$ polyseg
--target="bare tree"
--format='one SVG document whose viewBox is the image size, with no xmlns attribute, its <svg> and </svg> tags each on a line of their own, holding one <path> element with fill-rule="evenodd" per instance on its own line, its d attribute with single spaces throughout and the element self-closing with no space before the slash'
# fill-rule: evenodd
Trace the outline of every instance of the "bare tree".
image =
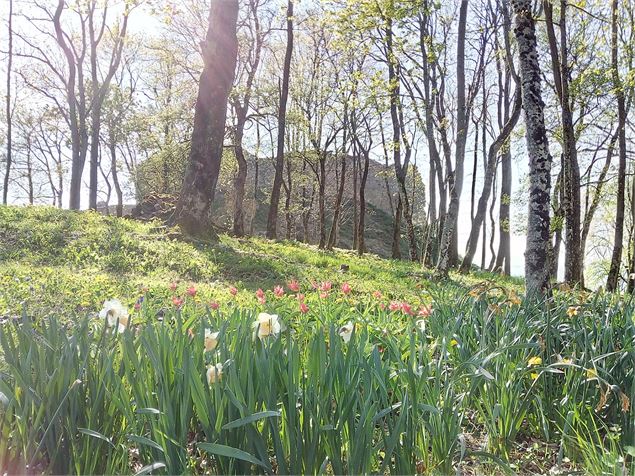
<svg viewBox="0 0 635 476">
<path fill-rule="evenodd" d="M 11 90 L 12 69 L 13 57 L 13 0 L 9 0 L 8 25 L 8 53 L 7 62 L 6 85 L 6 110 L 7 132 L 6 164 L 3 187 L 3 204 L 7 204 L 8 198 L 9 184 L 12 162 L 12 123 Z"/>
<path fill-rule="evenodd" d="M 266 236 L 270 239 L 275 239 L 277 235 L 277 219 L 280 196 L 280 191 L 282 186 L 284 159 L 284 146 L 286 119 L 287 102 L 289 91 L 290 74 L 293 49 L 293 16 L 294 0 L 288 0 L 287 5 L 286 19 L 287 27 L 287 38 L 279 105 L 278 108 L 278 131 L 277 146 L 275 168 L 275 174 L 269 207 Z"/>
</svg>

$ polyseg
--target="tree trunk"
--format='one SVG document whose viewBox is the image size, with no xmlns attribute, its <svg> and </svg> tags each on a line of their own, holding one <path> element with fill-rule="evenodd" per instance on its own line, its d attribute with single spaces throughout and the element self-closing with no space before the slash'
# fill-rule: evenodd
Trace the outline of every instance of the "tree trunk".
<svg viewBox="0 0 635 476">
<path fill-rule="evenodd" d="M 201 76 L 196 104 L 189 161 L 176 213 L 176 220 L 185 232 L 194 235 L 202 235 L 208 233 L 211 228 L 210 210 L 213 201 L 222 158 L 228 98 L 233 83 L 238 49 L 236 30 L 238 11 L 238 0 L 215 0 L 210 8 L 208 32 L 203 47 L 204 68 Z"/>
<path fill-rule="evenodd" d="M 476 213 L 468 240 L 466 254 L 459 270 L 464 273 L 470 270 L 477 247 L 479 233 L 487 212 L 487 207 L 494 178 L 499 149 L 504 146 L 515 126 L 520 116 L 522 101 L 522 97 L 520 91 L 520 84 L 517 84 L 516 91 L 516 97 L 513 110 L 510 118 L 501 131 L 495 141 L 491 145 L 488 152 L 487 166 L 481 195 L 479 199 Z"/>
<path fill-rule="evenodd" d="M 286 123 L 286 109 L 289 90 L 290 71 L 293 48 L 293 12 L 294 0 L 288 0 L 286 17 L 287 19 L 287 41 L 285 55 L 280 99 L 278 111 L 278 131 L 275 173 L 268 215 L 267 229 L 266 236 L 270 239 L 276 239 L 277 235 L 277 220 L 284 162 L 284 143 Z"/>
<path fill-rule="evenodd" d="M 318 216 L 319 240 L 318 249 L 325 249 L 327 243 L 326 238 L 326 222 L 325 224 L 326 216 L 325 204 L 326 186 L 326 150 L 320 154 L 319 163 L 318 195 Z"/>
<path fill-rule="evenodd" d="M 500 270 L 506 275 L 510 276 L 511 270 L 510 215 L 511 194 L 512 186 L 512 174 L 511 153 L 508 147 L 502 155 L 501 164 L 501 186 L 499 216 L 499 232 L 500 238 L 496 261 L 495 269 Z"/>
<path fill-rule="evenodd" d="M 123 194 L 121 186 L 119 180 L 118 175 L 116 153 L 116 148 L 114 138 L 111 134 L 109 146 L 111 158 L 111 173 L 115 190 L 117 196 L 116 215 L 118 217 L 123 217 Z"/>
<path fill-rule="evenodd" d="M 525 258 L 525 273 L 527 294 L 532 297 L 544 296 L 549 291 L 549 259 L 550 215 L 551 167 L 552 159 L 550 154 L 545 126 L 541 88 L 541 76 L 534 19 L 532 13 L 533 0 L 512 0 L 512 6 L 515 13 L 514 35 L 518 44 L 523 107 L 526 127 L 526 140 L 529 159 L 529 197 L 527 239 Z"/>
<path fill-rule="evenodd" d="M 334 207 L 333 219 L 328 239 L 328 244 L 327 249 L 332 250 L 336 243 L 337 231 L 339 224 L 343 196 L 345 187 L 346 167 L 346 154 L 343 154 L 341 161 L 341 167 L 339 188 L 338 190 Z"/>
<path fill-rule="evenodd" d="M 247 178 L 247 163 L 242 144 L 245 121 L 243 116 L 237 119 L 236 130 L 234 140 L 234 150 L 238 168 L 234 181 L 234 198 L 233 231 L 234 236 L 241 237 L 245 235 L 244 224 L 244 206 L 245 186 Z M 242 110 L 239 114 L 242 116 Z"/>
<path fill-rule="evenodd" d="M 398 194 L 397 200 L 397 206 L 395 212 L 393 228 L 392 251 L 392 259 L 401 259 L 401 250 L 400 246 L 401 238 L 401 219 L 403 207 L 401 199 L 401 194 Z"/>
<path fill-rule="evenodd" d="M 357 241 L 357 250 L 359 257 L 366 251 L 365 242 L 365 225 L 366 203 L 365 192 L 369 169 L 370 161 L 370 156 L 369 152 L 364 151 L 364 165 L 359 186 L 359 223 L 357 227 L 358 238 Z"/>
<path fill-rule="evenodd" d="M 450 192 L 450 202 L 440 242 L 440 254 L 437 266 L 437 271 L 441 276 L 446 276 L 455 258 L 451 248 L 458 237 L 457 230 L 461 191 L 463 183 L 465 151 L 468 128 L 468 122 L 465 89 L 465 45 L 467 14 L 468 0 L 462 0 L 459 13 L 457 49 L 457 135 L 456 140 L 454 182 Z"/>
<path fill-rule="evenodd" d="M 7 135 L 6 164 L 3 187 L 3 203 L 5 206 L 8 202 L 8 197 L 9 185 L 12 162 L 12 122 L 11 99 L 11 80 L 13 56 L 13 30 L 12 26 L 13 16 L 13 0 L 9 0 L 8 25 L 8 55 L 7 62 L 6 85 L 6 113 Z"/>
<path fill-rule="evenodd" d="M 618 8 L 618 0 L 612 0 L 612 33 L 611 38 L 612 76 L 618 104 L 618 131 L 619 155 L 618 178 L 615 230 L 613 249 L 610 268 L 607 280 L 607 291 L 613 292 L 617 290 L 622 258 L 625 208 L 626 162 L 627 158 L 626 143 L 626 117 L 625 96 L 623 86 L 619 74 L 617 38 Z M 632 279 L 629 279 L 629 289 L 631 285 Z"/>
</svg>

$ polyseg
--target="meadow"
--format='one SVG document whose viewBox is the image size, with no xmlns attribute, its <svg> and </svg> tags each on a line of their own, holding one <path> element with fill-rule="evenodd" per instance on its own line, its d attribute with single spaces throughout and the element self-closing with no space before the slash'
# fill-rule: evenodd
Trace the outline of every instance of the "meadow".
<svg viewBox="0 0 635 476">
<path fill-rule="evenodd" d="M 522 281 L 489 274 L 454 275 L 442 282 L 416 264 L 339 251 L 324 252 L 303 244 L 221 236 L 219 243 L 187 242 L 162 225 L 45 208 L 0 207 L 0 469 L 3 473 L 102 474 L 635 474 L 635 422 L 630 404 L 635 397 L 635 330 L 632 301 L 617 295 L 556 290 L 548 302 L 529 302 L 522 297 Z"/>
</svg>

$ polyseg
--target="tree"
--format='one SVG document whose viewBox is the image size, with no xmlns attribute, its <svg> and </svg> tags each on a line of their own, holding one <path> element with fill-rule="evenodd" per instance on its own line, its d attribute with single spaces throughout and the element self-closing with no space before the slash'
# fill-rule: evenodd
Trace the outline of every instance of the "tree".
<svg viewBox="0 0 635 476">
<path fill-rule="evenodd" d="M 13 57 L 13 0 L 9 0 L 8 25 L 8 53 L 7 62 L 6 85 L 6 110 L 7 132 L 7 141 L 6 164 L 3 187 L 3 204 L 7 204 L 8 198 L 9 184 L 12 162 L 12 123 L 11 90 L 11 81 Z"/>
<path fill-rule="evenodd" d="M 606 285 L 608 291 L 612 292 L 617 290 L 622 258 L 624 235 L 625 201 L 626 167 L 627 154 L 626 147 L 626 111 L 624 87 L 620 78 L 618 56 L 618 43 L 617 39 L 618 29 L 618 0 L 612 0 L 611 7 L 611 67 L 612 79 L 618 107 L 618 137 L 619 157 L 617 197 L 616 207 L 615 230 L 611 262 Z"/>
<path fill-rule="evenodd" d="M 536 32 L 532 9 L 533 0 L 510 0 L 515 14 L 514 35 L 518 45 L 522 98 L 526 131 L 526 141 L 529 160 L 529 203 L 526 252 L 525 257 L 525 273 L 527 294 L 532 297 L 543 295 L 549 290 L 549 258 L 550 216 L 549 212 L 551 183 L 551 165 L 552 161 L 545 127 L 541 86 L 541 73 L 537 48 Z"/>
<path fill-rule="evenodd" d="M 261 21 L 262 9 L 261 0 L 249 0 L 245 31 L 247 48 L 238 57 L 243 61 L 239 61 L 239 71 L 238 75 L 244 82 L 240 83 L 231 100 L 236 120 L 234 132 L 234 150 L 238 168 L 234 181 L 234 199 L 233 234 L 239 237 L 245 235 L 244 218 L 244 207 L 245 185 L 247 177 L 247 164 L 243 144 L 243 140 L 254 88 L 254 84 L 260 63 L 265 37 L 270 33 L 270 28 L 263 28 Z"/>
<path fill-rule="evenodd" d="M 293 50 L 293 16 L 294 0 L 288 0 L 286 13 L 287 33 L 287 38 L 283 70 L 282 82 L 278 110 L 278 130 L 275 169 L 275 174 L 269 207 L 266 236 L 270 239 L 275 239 L 277 235 L 277 219 L 281 189 L 282 185 L 284 161 L 284 149 L 286 118 L 287 101 L 289 92 L 290 73 Z"/>
<path fill-rule="evenodd" d="M 202 235 L 210 231 L 211 225 L 210 211 L 219 175 L 222 156 L 228 100 L 234 77 L 237 58 L 238 44 L 236 31 L 238 12 L 238 0 L 214 0 L 211 5 L 208 21 L 209 25 L 205 41 L 201 44 L 204 66 L 200 78 L 198 95 L 196 103 L 188 165 L 177 207 L 175 219 L 185 232 L 194 235 Z"/>
</svg>

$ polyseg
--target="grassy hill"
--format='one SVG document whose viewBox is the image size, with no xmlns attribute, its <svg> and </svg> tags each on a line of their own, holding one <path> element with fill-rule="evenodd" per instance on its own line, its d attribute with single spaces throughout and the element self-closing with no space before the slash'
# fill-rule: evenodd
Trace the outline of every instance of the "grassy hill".
<svg viewBox="0 0 635 476">
<path fill-rule="evenodd" d="M 428 280 L 431 274 L 415 263 L 383 259 L 371 254 L 360 257 L 347 250 L 319 251 L 317 247 L 296 242 L 274 242 L 260 238 L 237 239 L 223 235 L 217 244 L 195 243 L 184 241 L 171 230 L 158 223 L 146 223 L 106 216 L 90 212 L 70 212 L 48 207 L 0 207 L 0 315 L 16 314 L 24 303 L 33 312 L 60 310 L 90 311 L 96 309 L 105 299 L 116 297 L 134 302 L 141 287 L 149 287 L 159 293 L 164 292 L 172 281 L 196 286 L 202 299 L 228 300 L 227 285 L 236 285 L 246 297 L 259 288 L 270 289 L 294 278 L 304 285 L 329 280 L 337 284 L 347 280 L 357 292 L 382 291 L 389 298 L 410 300 L 415 305 L 431 301 L 431 295 L 442 288 Z M 443 292 L 463 294 L 480 281 L 493 280 L 519 289 L 522 281 L 486 274 L 478 274 L 467 277 L 457 275 L 442 286 Z M 341 265 L 348 266 L 349 272 L 341 273 Z"/>
</svg>

